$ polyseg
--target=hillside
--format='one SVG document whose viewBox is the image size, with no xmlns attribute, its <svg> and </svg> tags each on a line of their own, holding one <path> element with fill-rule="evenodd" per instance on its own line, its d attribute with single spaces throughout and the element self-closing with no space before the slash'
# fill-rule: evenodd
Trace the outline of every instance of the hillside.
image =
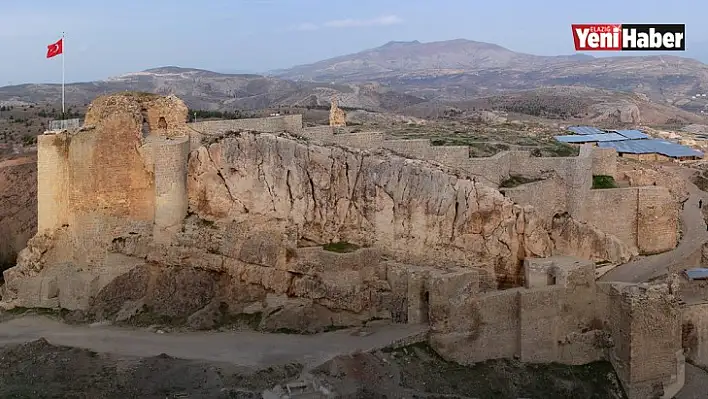
<svg viewBox="0 0 708 399">
<path fill-rule="evenodd" d="M 344 106 L 372 110 L 387 109 L 392 105 L 416 103 L 424 100 L 415 97 L 393 92 L 380 86 L 358 85 L 297 82 L 277 78 L 248 74 L 224 74 L 205 70 L 174 67 L 163 67 L 123 75 L 100 81 L 70 84 L 66 86 L 66 101 L 70 104 L 85 105 L 99 95 L 124 91 L 138 91 L 162 94 L 174 94 L 182 98 L 192 109 L 217 110 L 254 110 L 271 107 L 284 106 L 319 106 L 328 105 L 332 95 L 336 94 L 341 97 L 340 103 Z M 25 84 L 13 86 L 0 87 L 0 102 L 61 103 L 61 86 L 54 84 Z"/>
</svg>

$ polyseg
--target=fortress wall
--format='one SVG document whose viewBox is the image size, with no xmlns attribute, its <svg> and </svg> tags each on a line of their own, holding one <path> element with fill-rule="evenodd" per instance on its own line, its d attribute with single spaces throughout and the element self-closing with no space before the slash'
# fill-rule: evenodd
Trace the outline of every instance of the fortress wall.
<svg viewBox="0 0 708 399">
<path fill-rule="evenodd" d="M 190 123 L 188 126 L 197 131 L 207 134 L 219 134 L 227 131 L 248 130 L 271 133 L 285 131 L 290 133 L 299 134 L 303 131 L 302 115 L 299 114 L 295 115 L 288 115 L 272 117 L 258 118 L 249 118 L 229 120 L 206 121 Z"/>
<path fill-rule="evenodd" d="M 539 363 L 553 362 L 558 360 L 558 333 L 562 287 L 556 286 L 550 286 L 529 290 L 525 290 L 520 293 L 519 303 L 519 329 L 520 351 L 519 355 L 522 362 Z"/>
<path fill-rule="evenodd" d="M 313 127 L 307 127 L 303 129 L 300 133 L 300 135 L 306 138 L 327 143 L 331 142 L 333 140 L 334 132 L 333 128 L 329 126 L 317 126 Z"/>
<path fill-rule="evenodd" d="M 619 378 L 626 387 L 625 381 L 629 381 L 631 373 L 631 331 L 632 327 L 631 310 L 631 305 L 630 301 L 624 299 L 621 291 L 622 287 L 627 287 L 628 285 L 621 284 L 611 286 L 610 290 L 608 308 L 608 315 L 607 319 L 610 331 L 614 344 L 609 353 L 609 359 Z"/>
<path fill-rule="evenodd" d="M 682 345 L 686 352 L 686 357 L 700 367 L 708 367 L 708 303 L 701 303 L 699 304 L 684 306 L 682 314 Z"/>
<path fill-rule="evenodd" d="M 159 161 L 154 164 L 155 194 L 155 213 L 154 222 L 155 226 L 154 235 L 156 241 L 168 241 L 178 231 L 187 215 L 188 207 L 187 182 L 187 168 L 190 145 L 188 136 L 174 140 L 160 138 L 152 143 L 154 158 Z"/>
<path fill-rule="evenodd" d="M 648 288 L 626 283 L 595 283 L 594 266 L 592 262 L 566 257 L 554 257 L 526 263 L 525 267 L 536 267 L 532 270 L 539 275 L 533 288 L 520 288 L 473 295 L 452 295 L 458 291 L 430 289 L 431 346 L 446 359 L 467 364 L 498 358 L 518 357 L 522 362 L 543 363 L 554 362 L 579 365 L 605 359 L 608 354 L 626 389 L 637 399 L 650 397 L 646 389 L 661 383 L 668 392 L 682 384 L 680 377 L 683 365 L 679 347 L 680 325 L 678 304 L 672 300 L 664 285 L 656 285 Z M 459 277 L 458 286 L 470 285 L 464 275 L 450 277 Z M 616 344 L 608 353 L 606 343 L 610 335 Z M 432 287 L 437 287 L 433 277 Z"/>
<path fill-rule="evenodd" d="M 382 147 L 406 156 L 419 159 L 430 159 L 429 157 L 431 145 L 429 139 L 413 139 L 409 140 L 385 140 L 382 145 Z"/>
<path fill-rule="evenodd" d="M 566 201 L 567 205 L 568 213 L 576 219 L 583 220 L 586 199 L 592 187 L 592 159 L 590 155 L 593 147 L 583 146 L 580 150 L 580 154 L 571 162 L 565 162 L 566 171 L 565 178 L 567 189 L 566 193 L 567 197 Z"/>
<path fill-rule="evenodd" d="M 609 319 L 614 345 L 610 350 L 610 359 L 630 399 L 652 397 L 658 386 L 662 386 L 669 398 L 674 396 L 671 392 L 684 385 L 681 376 L 684 372 L 684 362 L 681 345 L 681 311 L 677 302 L 671 298 L 666 285 L 656 285 L 652 287 L 644 287 L 628 284 L 618 283 L 613 285 L 610 297 L 610 312 Z"/>
<path fill-rule="evenodd" d="M 339 145 L 352 147 L 365 150 L 368 150 L 380 148 L 384 142 L 384 135 L 380 132 L 366 132 L 364 133 L 351 133 L 336 135 L 332 136 L 332 142 Z"/>
<path fill-rule="evenodd" d="M 469 157 L 469 146 L 431 146 L 428 151 L 429 155 L 429 158 L 435 161 L 451 167 L 459 167 L 465 164 Z"/>
<path fill-rule="evenodd" d="M 39 135 L 37 139 L 37 183 L 38 231 L 58 228 L 66 223 L 68 195 L 67 189 L 69 185 L 68 172 L 68 143 L 63 136 L 53 135 Z"/>
<path fill-rule="evenodd" d="M 510 152 L 502 152 L 491 157 L 485 158 L 469 158 L 463 161 L 459 166 L 460 168 L 472 177 L 479 177 L 492 184 L 497 186 L 510 176 Z"/>
<path fill-rule="evenodd" d="M 566 199 L 566 186 L 560 178 L 556 177 L 535 182 L 529 183 L 513 188 L 501 188 L 504 195 L 516 203 L 523 206 L 528 205 L 532 206 L 541 220 L 550 225 L 551 220 L 555 214 L 565 212 L 567 208 Z"/>
<path fill-rule="evenodd" d="M 615 149 L 611 148 L 604 148 L 594 147 L 591 154 L 592 160 L 592 175 L 603 175 L 612 176 L 613 178 L 617 178 L 617 153 Z"/>
<path fill-rule="evenodd" d="M 636 247 L 637 243 L 638 188 L 619 188 L 617 189 L 594 189 L 589 191 L 584 201 L 584 208 L 582 221 L 589 223 L 604 232 L 615 236 L 628 245 Z"/>
<path fill-rule="evenodd" d="M 634 386 L 628 390 L 628 395 L 640 398 L 647 398 L 656 383 L 662 382 L 666 388 L 682 367 L 680 355 L 677 359 L 677 353 L 682 352 L 681 343 L 681 313 L 677 303 L 671 303 L 667 300 L 656 298 L 651 299 L 648 297 L 633 301 L 631 317 L 632 326 L 631 333 L 631 366 L 629 383 Z"/>
<path fill-rule="evenodd" d="M 463 364 L 471 364 L 491 359 L 506 358 L 512 358 L 519 354 L 519 301 L 518 297 L 520 289 L 510 289 L 476 296 L 458 297 L 452 301 L 450 297 L 436 298 L 431 294 L 431 327 L 430 344 L 443 358 Z M 433 312 L 440 312 L 443 316 L 435 317 Z"/>
<path fill-rule="evenodd" d="M 679 234 L 679 208 L 673 199 L 668 189 L 664 187 L 652 186 L 638 187 L 637 241 L 640 253 L 649 254 L 664 252 L 675 248 L 678 242 Z"/>
<path fill-rule="evenodd" d="M 554 158 L 548 157 L 524 157 L 522 153 L 517 152 L 512 159 L 516 162 L 510 162 L 510 169 L 509 173 L 512 175 L 518 175 L 532 177 L 539 176 L 544 173 L 555 172 L 560 176 L 565 177 L 569 167 L 577 161 L 577 157 L 558 157 Z"/>
<path fill-rule="evenodd" d="M 94 129 L 84 130 L 69 134 L 69 157 L 71 188 L 69 199 L 72 212 L 76 213 L 89 212 L 97 212 L 130 220 L 154 220 L 154 191 L 152 171 L 147 169 L 139 150 L 142 144 L 141 123 L 129 112 L 117 109 L 104 117 Z"/>
<path fill-rule="evenodd" d="M 203 138 L 206 137 L 205 135 L 193 130 L 189 130 L 189 139 L 190 151 L 194 151 L 195 150 L 203 145 L 202 142 Z"/>
</svg>

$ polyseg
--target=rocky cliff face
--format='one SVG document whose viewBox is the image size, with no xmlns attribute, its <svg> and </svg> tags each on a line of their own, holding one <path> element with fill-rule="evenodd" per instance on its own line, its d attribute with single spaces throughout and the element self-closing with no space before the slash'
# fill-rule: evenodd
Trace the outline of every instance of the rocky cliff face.
<svg viewBox="0 0 708 399">
<path fill-rule="evenodd" d="M 520 259 L 530 256 L 544 256 L 550 253 L 550 238 L 535 221 L 531 208 L 525 210 L 515 205 L 495 189 L 471 180 L 461 179 L 431 164 L 390 155 L 378 156 L 344 148 L 311 146 L 282 137 L 245 134 L 239 137 L 229 137 L 199 149 L 192 155 L 189 167 L 190 209 L 203 219 L 215 221 L 244 221 L 258 229 L 268 228 L 281 234 L 291 231 L 280 245 L 291 248 L 335 242 L 348 242 L 364 247 L 380 248 L 398 261 L 430 265 L 454 265 L 485 268 L 500 278 L 516 276 Z"/>
</svg>

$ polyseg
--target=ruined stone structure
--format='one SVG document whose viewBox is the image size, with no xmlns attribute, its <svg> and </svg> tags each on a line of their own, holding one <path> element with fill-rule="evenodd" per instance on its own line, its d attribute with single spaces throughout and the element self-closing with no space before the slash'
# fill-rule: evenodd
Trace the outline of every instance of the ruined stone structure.
<svg viewBox="0 0 708 399">
<path fill-rule="evenodd" d="M 680 319 L 681 313 L 675 287 L 665 283 L 650 285 L 631 285 L 619 283 L 595 283 L 594 263 L 571 258 L 557 257 L 525 261 L 526 287 L 484 293 L 474 272 L 429 276 L 425 288 L 430 292 L 431 346 L 445 358 L 468 364 L 495 358 L 519 358 L 522 362 L 539 363 L 557 362 L 576 365 L 605 359 L 612 363 L 630 398 L 672 398 L 683 385 L 685 360 L 681 343 Z"/>
<path fill-rule="evenodd" d="M 346 126 L 346 115 L 344 111 L 338 107 L 336 97 L 332 97 L 331 101 L 331 105 L 329 117 L 329 127 L 341 127 Z"/>
<path fill-rule="evenodd" d="M 425 140 L 384 140 L 381 133 L 332 135 L 331 128 L 304 129 L 298 116 L 186 124 L 187 108 L 178 98 L 125 94 L 98 98 L 91 106 L 83 128 L 40 136 L 38 143 L 38 233 L 19 256 L 18 265 L 4 273 L 6 283 L 3 301 L 16 306 L 58 308 L 81 311 L 94 320 L 126 321 L 152 314 L 197 328 L 214 328 L 226 320 L 245 319 L 261 330 L 317 331 L 334 326 L 350 326 L 374 319 L 431 325 L 430 344 L 445 358 L 465 363 L 518 355 L 524 361 L 580 364 L 605 358 L 613 363 L 631 398 L 668 397 L 683 385 L 683 359 L 681 353 L 681 313 L 672 285 L 622 285 L 594 282 L 594 262 L 552 255 L 573 255 L 593 260 L 624 261 L 637 251 L 665 250 L 676 244 L 675 232 L 656 226 L 677 217 L 661 187 L 591 191 L 592 174 L 616 174 L 612 153 L 584 148 L 577 158 L 534 158 L 523 152 L 510 152 L 486 159 L 470 159 L 466 147 L 433 147 Z M 499 183 L 516 174 L 539 177 L 537 182 L 499 192 Z M 617 225 L 592 213 L 611 204 Z M 256 127 L 266 132 L 288 131 L 292 134 L 253 133 L 239 130 Z"/>
</svg>

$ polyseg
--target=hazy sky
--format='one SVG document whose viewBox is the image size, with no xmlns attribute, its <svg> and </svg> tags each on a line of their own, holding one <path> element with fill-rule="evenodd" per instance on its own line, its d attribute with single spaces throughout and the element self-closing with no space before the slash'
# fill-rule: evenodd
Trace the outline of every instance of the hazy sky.
<svg viewBox="0 0 708 399">
<path fill-rule="evenodd" d="M 61 57 L 46 60 L 46 46 L 57 40 L 65 30 L 66 81 L 88 81 L 159 66 L 173 65 L 224 71 L 250 70 L 258 72 L 302 64 L 378 46 L 392 40 L 434 41 L 461 38 L 495 43 L 517 51 L 546 55 L 574 53 L 570 23 L 686 23 L 687 51 L 693 43 L 708 40 L 708 25 L 704 22 L 708 11 L 708 0 L 681 0 L 672 5 L 664 0 L 544 0 L 289 0 L 124 0 L 120 1 L 72 0 L 2 1 L 0 9 L 0 86 L 30 82 L 61 82 Z"/>
</svg>

